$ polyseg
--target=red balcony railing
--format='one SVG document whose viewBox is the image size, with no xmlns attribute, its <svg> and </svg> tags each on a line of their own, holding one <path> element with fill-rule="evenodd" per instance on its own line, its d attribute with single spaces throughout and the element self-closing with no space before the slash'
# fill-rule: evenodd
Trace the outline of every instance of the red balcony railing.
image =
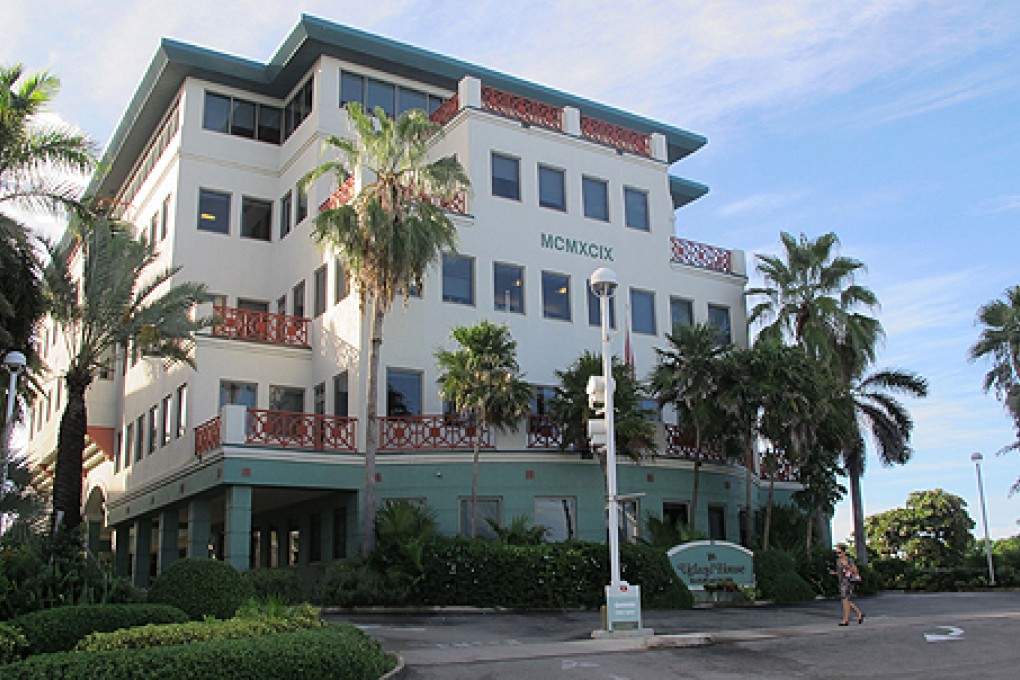
<svg viewBox="0 0 1020 680">
<path fill-rule="evenodd" d="M 379 418 L 379 450 L 395 451 L 400 450 L 471 449 L 474 445 L 476 427 L 470 419 L 446 415 L 412 415 L 410 416 L 392 416 Z M 484 424 L 481 428 L 481 448 L 494 448 L 493 433 Z"/>
<path fill-rule="evenodd" d="M 481 96 L 483 109 L 511 119 L 517 120 L 527 124 L 562 131 L 562 109 L 539 101 L 500 90 L 490 87 L 483 86 Z"/>
<path fill-rule="evenodd" d="M 727 273 L 733 273 L 731 251 L 721 248 L 679 238 L 671 237 L 671 251 L 670 260 L 674 263 L 704 268 Z"/>
<path fill-rule="evenodd" d="M 527 435 L 527 448 L 546 449 L 559 448 L 562 441 L 562 431 L 559 425 L 547 414 L 530 414 L 528 418 Z"/>
<path fill-rule="evenodd" d="M 668 457 L 695 460 L 698 449 L 695 445 L 695 436 L 691 430 L 674 425 L 665 424 L 665 432 L 666 446 L 663 456 Z M 711 462 L 716 463 L 725 462 L 726 458 L 718 449 L 703 444 L 700 448 L 701 454 L 699 459 L 703 462 Z"/>
<path fill-rule="evenodd" d="M 788 459 L 783 453 L 779 452 L 763 454 L 760 459 L 761 479 L 773 479 L 777 481 L 795 482 L 798 481 L 798 470 Z"/>
<path fill-rule="evenodd" d="M 235 308 L 217 305 L 213 309 L 218 321 L 213 327 L 213 336 L 235 339 L 256 341 L 300 347 L 308 347 L 308 326 L 310 321 L 306 318 L 253 310 Z"/>
<path fill-rule="evenodd" d="M 415 196 L 447 211 L 452 213 L 461 214 L 467 214 L 467 201 L 466 194 L 462 192 L 448 199 L 437 197 L 426 196 L 412 186 L 407 189 L 407 196 Z M 319 207 L 320 212 L 339 207 L 346 204 L 356 197 L 354 179 L 352 175 L 334 191 Z"/>
<path fill-rule="evenodd" d="M 196 427 L 194 431 L 195 443 L 195 455 L 200 456 L 207 452 L 220 446 L 221 442 L 221 420 L 219 415 Z"/>
<path fill-rule="evenodd" d="M 580 120 L 582 137 L 623 151 L 646 157 L 651 157 L 651 138 L 649 134 L 614 124 L 592 117 L 581 115 Z"/>
<path fill-rule="evenodd" d="M 248 408 L 248 415 L 246 444 L 285 448 L 299 448 L 330 451 L 356 451 L 356 418 L 274 410 Z"/>
<path fill-rule="evenodd" d="M 430 115 L 430 120 L 443 126 L 450 121 L 459 110 L 459 102 L 458 95 L 455 94 L 444 102 L 439 108 Z"/>
</svg>

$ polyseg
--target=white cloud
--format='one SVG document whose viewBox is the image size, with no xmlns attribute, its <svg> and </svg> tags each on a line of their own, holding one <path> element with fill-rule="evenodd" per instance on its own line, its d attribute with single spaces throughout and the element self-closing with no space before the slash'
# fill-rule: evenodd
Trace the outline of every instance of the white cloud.
<svg viewBox="0 0 1020 680">
<path fill-rule="evenodd" d="M 763 213 L 774 213 L 796 203 L 805 197 L 806 191 L 790 191 L 788 192 L 763 192 L 744 197 L 724 205 L 717 209 L 717 214 L 721 217 L 744 216 L 749 215 L 757 218 Z"/>
</svg>

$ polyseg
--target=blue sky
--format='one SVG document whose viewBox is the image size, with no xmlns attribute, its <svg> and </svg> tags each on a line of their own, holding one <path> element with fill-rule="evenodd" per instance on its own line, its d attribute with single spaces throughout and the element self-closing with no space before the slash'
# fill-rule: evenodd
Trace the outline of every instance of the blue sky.
<svg viewBox="0 0 1020 680">
<path fill-rule="evenodd" d="M 1011 438 L 1009 423 L 999 403 L 980 389 L 987 365 L 967 362 L 967 350 L 977 337 L 976 310 L 1020 280 L 1020 6 L 1011 1 L 909 1 L 821 0 L 816 2 L 603 0 L 490 2 L 380 0 L 365 7 L 326 1 L 163 1 L 5 0 L 0 31 L 0 63 L 24 62 L 30 70 L 51 69 L 64 83 L 53 111 L 105 145 L 163 35 L 263 62 L 305 12 L 509 73 L 671 123 L 709 137 L 708 145 L 673 171 L 710 187 L 710 194 L 678 213 L 677 235 L 747 252 L 750 269 L 756 253 L 777 253 L 780 230 L 812 237 L 834 230 L 845 254 L 864 261 L 869 271 L 860 281 L 877 292 L 887 336 L 878 365 L 914 370 L 930 380 L 931 397 L 909 405 L 916 422 L 913 462 L 902 468 L 884 469 L 871 457 L 864 484 L 866 514 L 902 505 L 910 491 L 940 487 L 965 498 L 981 533 L 976 476 L 969 454 L 982 451 L 989 522 L 993 538 L 1020 532 L 1020 495 L 1009 499 L 1008 488 L 1020 475 L 1020 455 L 994 456 Z M 837 540 L 850 534 L 849 503 L 842 502 L 833 523 Z"/>
</svg>

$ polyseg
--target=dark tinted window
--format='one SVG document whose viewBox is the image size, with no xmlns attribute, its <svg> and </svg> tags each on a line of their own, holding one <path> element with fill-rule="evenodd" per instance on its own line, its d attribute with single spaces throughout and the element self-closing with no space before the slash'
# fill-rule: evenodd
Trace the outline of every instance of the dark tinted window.
<svg viewBox="0 0 1020 680">
<path fill-rule="evenodd" d="M 231 134 L 247 138 L 254 138 L 255 134 L 255 104 L 244 100 L 234 99 L 233 104 L 231 126 Z"/>
<path fill-rule="evenodd" d="M 271 202 L 253 198 L 244 197 L 242 201 L 242 212 L 241 237 L 267 241 L 271 241 L 271 224 L 272 206 Z"/>
<path fill-rule="evenodd" d="M 539 206 L 565 211 L 566 207 L 565 198 L 565 175 L 564 171 L 539 165 L 538 171 L 539 185 Z"/>
<path fill-rule="evenodd" d="M 693 314 L 692 303 L 690 300 L 678 298 L 670 298 L 670 305 L 671 327 L 675 330 L 676 325 L 689 326 L 693 325 Z"/>
<path fill-rule="evenodd" d="M 493 272 L 494 288 L 494 301 L 496 310 L 523 313 L 524 309 L 523 297 L 524 291 L 524 267 L 499 263 L 495 263 Z"/>
<path fill-rule="evenodd" d="M 473 268 L 474 262 L 472 258 L 449 254 L 444 254 L 442 262 L 442 296 L 444 301 L 462 304 L 473 304 Z"/>
<path fill-rule="evenodd" d="M 543 315 L 546 318 L 565 320 L 569 321 L 571 317 L 569 302 L 569 277 L 562 274 L 542 272 L 542 293 Z"/>
<path fill-rule="evenodd" d="M 729 308 L 724 306 L 714 305 L 709 304 L 708 307 L 708 322 L 720 330 L 720 342 L 723 344 L 730 344 L 732 340 Z"/>
<path fill-rule="evenodd" d="M 427 97 L 425 93 L 416 90 L 400 88 L 397 93 L 397 115 L 409 110 L 416 109 L 424 111 L 427 109 Z"/>
<path fill-rule="evenodd" d="M 381 107 L 387 115 L 392 117 L 394 113 L 395 99 L 395 87 L 391 84 L 369 78 L 367 82 L 366 95 L 366 108 L 373 113 L 376 107 Z"/>
<path fill-rule="evenodd" d="M 625 212 L 625 218 L 626 226 L 636 229 L 648 231 L 649 227 L 648 202 L 648 196 L 645 192 L 630 188 L 624 188 Z"/>
<path fill-rule="evenodd" d="M 492 195 L 520 200 L 520 187 L 519 160 L 511 157 L 492 153 Z"/>
<path fill-rule="evenodd" d="M 656 334 L 656 328 L 654 306 L 654 293 L 647 291 L 631 289 L 632 326 L 634 333 L 652 334 Z"/>
<path fill-rule="evenodd" d="M 584 213 L 586 217 L 607 221 L 609 220 L 608 205 L 608 185 L 605 181 L 587 177 L 583 177 L 582 186 Z"/>
<path fill-rule="evenodd" d="M 281 128 L 282 110 L 276 107 L 260 105 L 258 112 L 258 133 L 257 138 L 261 141 L 279 144 L 281 140 Z"/>
<path fill-rule="evenodd" d="M 422 407 L 422 374 L 417 371 L 398 369 L 387 369 L 387 416 L 414 415 L 420 415 Z"/>
<path fill-rule="evenodd" d="M 205 92 L 205 110 L 202 116 L 202 126 L 207 130 L 214 130 L 217 132 L 230 132 L 230 97 L 226 97 L 210 92 Z"/>
<path fill-rule="evenodd" d="M 364 103 L 364 79 L 362 76 L 345 72 L 341 72 L 341 79 L 340 104 L 344 105 L 350 102 Z"/>
<path fill-rule="evenodd" d="M 229 231 L 230 194 L 205 189 L 201 189 L 199 198 L 198 230 L 227 234 Z"/>
</svg>

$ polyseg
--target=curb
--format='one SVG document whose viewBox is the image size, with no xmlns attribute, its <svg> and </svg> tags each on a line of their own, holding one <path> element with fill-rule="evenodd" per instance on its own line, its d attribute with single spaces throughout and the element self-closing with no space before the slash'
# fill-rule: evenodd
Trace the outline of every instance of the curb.
<svg viewBox="0 0 1020 680">
<path fill-rule="evenodd" d="M 704 633 L 696 633 L 692 634 L 684 634 L 652 636 L 645 639 L 645 649 L 683 648 L 698 647 L 711 645 L 714 641 L 712 635 Z"/>
<path fill-rule="evenodd" d="M 397 655 L 397 666 L 389 672 L 380 677 L 379 680 L 399 680 L 404 677 L 406 669 L 405 661 L 401 655 Z"/>
</svg>

